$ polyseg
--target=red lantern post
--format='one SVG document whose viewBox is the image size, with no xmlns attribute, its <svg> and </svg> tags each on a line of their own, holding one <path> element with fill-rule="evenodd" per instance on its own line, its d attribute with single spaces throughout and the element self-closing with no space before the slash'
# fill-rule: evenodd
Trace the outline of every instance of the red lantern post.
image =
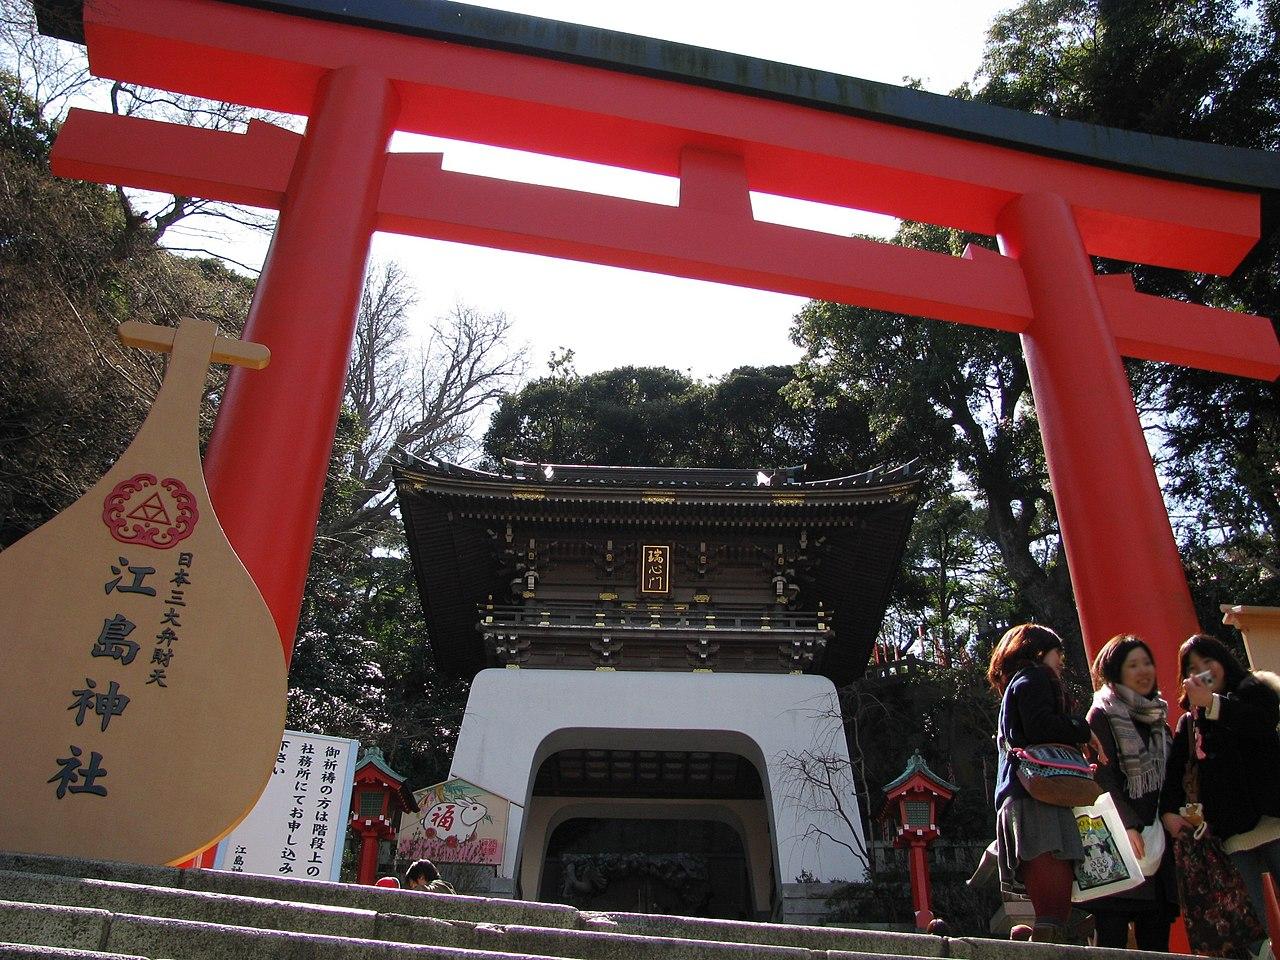
<svg viewBox="0 0 1280 960">
<path fill-rule="evenodd" d="M 937 820 L 958 789 L 931 771 L 918 752 L 911 756 L 903 773 L 884 788 L 886 796 L 878 819 L 891 820 L 896 817 L 899 827 L 893 845 L 907 848 L 915 921 L 918 929 L 925 930 L 933 918 L 927 849 L 939 835 Z"/>
<path fill-rule="evenodd" d="M 369 748 L 359 762 L 354 776 L 350 828 L 360 839 L 361 843 L 356 883 L 373 886 L 377 872 L 379 840 L 393 840 L 396 834 L 395 813 L 409 811 L 413 802 L 402 789 L 405 778 L 390 768 L 378 748 Z"/>
</svg>

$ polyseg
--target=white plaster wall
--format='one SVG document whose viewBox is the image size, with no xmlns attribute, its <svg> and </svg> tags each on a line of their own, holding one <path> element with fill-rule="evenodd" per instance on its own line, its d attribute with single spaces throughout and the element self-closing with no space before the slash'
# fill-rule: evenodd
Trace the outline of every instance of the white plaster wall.
<svg viewBox="0 0 1280 960">
<path fill-rule="evenodd" d="M 760 772 L 776 844 L 775 876 L 781 882 L 789 882 L 805 869 L 820 880 L 865 878 L 865 866 L 848 848 L 830 841 L 815 841 L 812 826 L 862 849 L 863 844 L 857 798 L 851 793 L 840 798 L 856 827 L 856 835 L 839 819 L 796 800 L 794 779 L 788 777 L 782 755 L 815 749 L 848 760 L 833 684 L 816 676 L 489 669 L 474 679 L 450 773 L 507 798 L 528 810 L 534 773 L 545 758 L 562 749 L 710 750 L 737 753 L 754 763 Z M 503 876 L 514 877 L 517 864 L 504 861 Z M 536 891 L 522 890 L 524 897 L 536 896 Z"/>
</svg>

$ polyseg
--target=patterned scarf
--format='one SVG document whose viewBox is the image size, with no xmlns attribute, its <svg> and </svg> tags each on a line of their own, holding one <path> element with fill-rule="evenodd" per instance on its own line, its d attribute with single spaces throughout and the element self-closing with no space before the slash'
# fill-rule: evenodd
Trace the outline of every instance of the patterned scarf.
<svg viewBox="0 0 1280 960">
<path fill-rule="evenodd" d="M 1135 799 L 1162 787 L 1171 738 L 1166 723 L 1168 708 L 1166 701 L 1158 695 L 1151 699 L 1143 697 L 1124 685 L 1107 683 L 1094 694 L 1093 704 L 1104 711 L 1110 723 L 1119 756 L 1115 759 L 1126 776 L 1129 796 Z M 1148 726 L 1151 731 L 1150 746 L 1145 745 L 1135 726 L 1135 721 Z"/>
</svg>

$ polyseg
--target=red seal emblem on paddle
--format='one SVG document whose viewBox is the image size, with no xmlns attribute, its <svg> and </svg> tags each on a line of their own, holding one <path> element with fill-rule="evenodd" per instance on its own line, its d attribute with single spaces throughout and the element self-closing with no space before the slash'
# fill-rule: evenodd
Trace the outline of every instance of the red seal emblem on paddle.
<svg viewBox="0 0 1280 960">
<path fill-rule="evenodd" d="M 104 502 L 103 519 L 115 540 L 128 544 L 140 544 L 166 550 L 190 536 L 199 518 L 197 504 L 187 487 L 178 479 L 169 477 L 160 481 L 152 474 L 138 474 L 116 485 Z"/>
</svg>

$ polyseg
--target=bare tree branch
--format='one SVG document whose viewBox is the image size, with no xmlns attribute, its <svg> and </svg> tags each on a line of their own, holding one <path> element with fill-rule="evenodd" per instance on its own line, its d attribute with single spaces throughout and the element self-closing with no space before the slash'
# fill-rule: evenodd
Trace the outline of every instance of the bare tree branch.
<svg viewBox="0 0 1280 960">
<path fill-rule="evenodd" d="M 493 403 L 524 369 L 524 351 L 507 346 L 510 323 L 505 314 L 486 314 L 461 304 L 433 327 L 429 341 L 415 351 L 409 348 L 408 319 L 417 297 L 403 268 L 390 262 L 372 267 L 364 287 L 346 387 L 345 404 L 359 426 L 361 440 L 350 456 L 349 475 L 355 486 L 348 509 L 320 532 L 325 536 L 350 544 L 368 541 L 392 519 L 395 503 L 391 472 L 394 464 L 414 459 L 463 458 L 471 451 L 473 419 L 488 405 Z"/>
</svg>

